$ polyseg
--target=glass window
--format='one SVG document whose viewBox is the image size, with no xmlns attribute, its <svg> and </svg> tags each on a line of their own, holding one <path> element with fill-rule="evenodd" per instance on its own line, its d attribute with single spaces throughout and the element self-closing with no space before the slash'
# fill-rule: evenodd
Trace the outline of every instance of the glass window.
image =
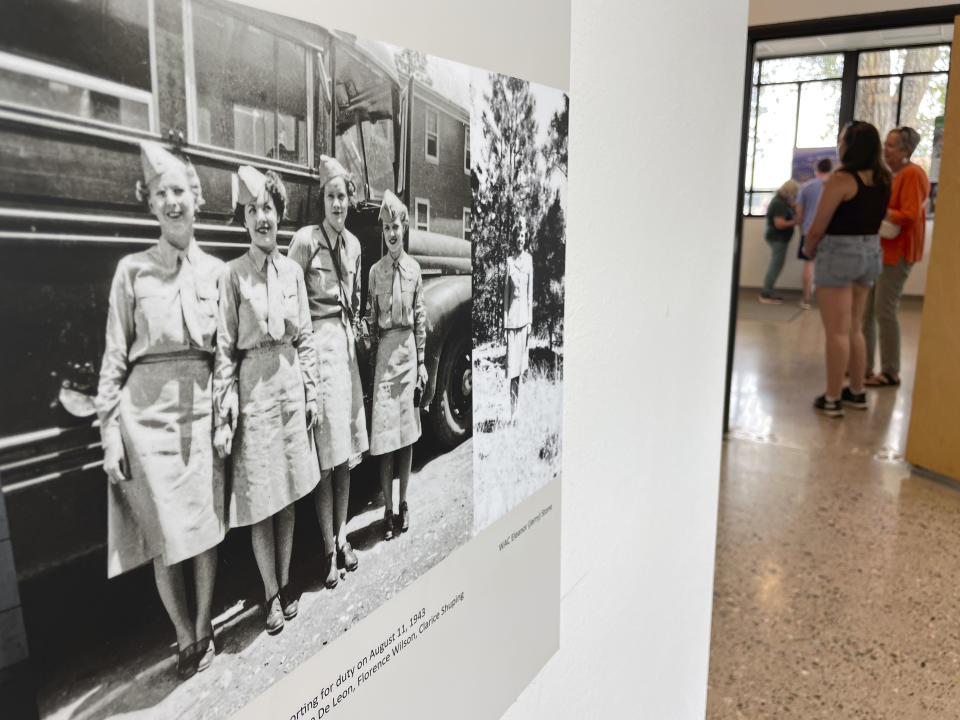
<svg viewBox="0 0 960 720">
<path fill-rule="evenodd" d="M 415 201 L 415 229 L 429 231 L 430 227 L 430 205 L 429 200 L 418 198 Z"/>
<path fill-rule="evenodd" d="M 150 55 L 149 9 L 147 0 L 74 0 L 70 3 L 51 0 L 9 0 L 4 3 L 3 20 L 0 24 L 0 98 L 6 102 L 78 118 L 144 130 L 151 129 L 153 101 Z"/>
<path fill-rule="evenodd" d="M 439 113 L 431 108 L 426 108 L 425 131 L 425 150 L 426 158 L 430 160 L 438 161 L 439 145 Z"/>
<path fill-rule="evenodd" d="M 344 48 L 338 48 L 336 85 L 337 131 L 335 151 L 338 158 L 353 175 L 358 184 L 359 199 L 366 200 L 380 198 L 386 189 L 396 189 L 395 167 L 396 147 L 394 136 L 394 95 L 391 81 L 360 58 Z"/>
<path fill-rule="evenodd" d="M 463 227 L 462 236 L 464 239 L 469 241 L 471 238 L 471 210 L 468 208 L 463 208 Z"/>
<path fill-rule="evenodd" d="M 937 117 L 944 115 L 947 90 L 948 74 L 939 74 L 908 76 L 903 78 L 900 116 L 898 125 L 907 125 L 917 130 L 920 135 L 920 141 L 911 159 L 929 173 L 932 157 L 935 122 Z"/>
<path fill-rule="evenodd" d="M 395 190 L 394 165 L 393 161 L 395 152 L 393 133 L 394 128 L 392 119 L 383 119 L 375 123 L 364 121 L 361 126 L 364 137 L 364 144 L 366 151 L 368 178 L 371 197 L 381 199 L 385 189 Z"/>
<path fill-rule="evenodd" d="M 899 98 L 900 78 L 895 76 L 872 79 L 862 79 L 857 81 L 857 94 L 855 106 L 854 118 L 871 123 L 877 128 L 882 137 L 897 124 L 897 107 Z"/>
<path fill-rule="evenodd" d="M 838 79 L 842 77 L 843 67 L 843 54 L 835 54 L 769 59 L 760 61 L 760 84 L 765 84 L 781 82 L 794 82 L 811 80 Z"/>
<path fill-rule="evenodd" d="M 838 132 L 844 57 L 842 53 L 765 59 L 755 62 L 744 180 L 744 214 L 762 214 L 772 192 L 793 175 L 796 150 L 803 148 L 827 148 L 835 145 Z"/>
<path fill-rule="evenodd" d="M 193 3 L 193 34 L 196 95 L 195 141 L 232 150 L 300 165 L 309 164 L 307 120 L 308 55 L 303 47 L 201 3 Z"/>
<path fill-rule="evenodd" d="M 799 111 L 797 125 L 796 148 L 819 148 L 835 146 L 839 132 L 839 116 L 841 96 L 841 81 L 812 82 L 800 85 Z"/>
<path fill-rule="evenodd" d="M 794 84 L 785 85 L 761 86 L 758 95 L 758 111 L 753 180 L 753 188 L 776 189 L 791 176 L 796 127 L 798 86 Z"/>
<path fill-rule="evenodd" d="M 470 129 L 469 125 L 464 125 L 464 172 L 469 175 L 471 171 L 470 140 Z"/>
<path fill-rule="evenodd" d="M 892 49 L 860 53 L 858 65 L 858 76 L 869 76 L 918 72 L 948 71 L 950 62 L 950 46 L 943 46 Z"/>
</svg>

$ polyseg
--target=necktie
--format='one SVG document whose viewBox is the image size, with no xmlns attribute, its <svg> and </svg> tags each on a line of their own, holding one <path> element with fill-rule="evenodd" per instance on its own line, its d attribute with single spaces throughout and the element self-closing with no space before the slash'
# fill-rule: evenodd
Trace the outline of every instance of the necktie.
<svg viewBox="0 0 960 720">
<path fill-rule="evenodd" d="M 195 279 L 193 268 L 186 253 L 182 252 L 178 256 L 179 272 L 178 277 L 182 312 L 184 321 L 190 341 L 197 346 L 203 347 L 203 334 L 199 319 L 199 310 Z"/>
<path fill-rule="evenodd" d="M 403 319 L 402 314 L 401 273 L 400 275 L 399 261 L 395 260 L 393 264 L 392 292 L 391 313 L 392 327 L 400 327 Z"/>
<path fill-rule="evenodd" d="M 268 257 L 266 263 L 268 314 L 268 333 L 275 340 L 282 340 L 284 333 L 284 323 L 280 282 L 278 272 L 273 259 Z"/>
</svg>

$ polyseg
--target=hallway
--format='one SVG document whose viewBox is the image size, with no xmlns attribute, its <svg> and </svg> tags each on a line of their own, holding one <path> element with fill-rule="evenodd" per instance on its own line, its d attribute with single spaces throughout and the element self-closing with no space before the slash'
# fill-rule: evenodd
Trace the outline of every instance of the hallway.
<svg viewBox="0 0 960 720">
<path fill-rule="evenodd" d="M 707 716 L 712 719 L 756 718 L 946 718 L 960 715 L 960 485 L 914 473 L 904 459 L 922 302 L 907 298 L 900 313 L 903 334 L 902 387 L 869 391 L 867 412 L 848 409 L 843 420 L 818 416 L 810 406 L 815 396 L 823 391 L 823 333 L 817 311 L 800 311 L 794 297 L 780 307 L 759 306 L 754 292 L 741 291 L 731 406 L 731 431 L 725 442 L 721 476 Z"/>
</svg>

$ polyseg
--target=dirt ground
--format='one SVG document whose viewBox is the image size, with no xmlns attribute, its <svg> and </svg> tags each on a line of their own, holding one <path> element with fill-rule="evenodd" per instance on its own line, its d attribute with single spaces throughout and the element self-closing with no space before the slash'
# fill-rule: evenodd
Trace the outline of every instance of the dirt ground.
<svg viewBox="0 0 960 720">
<path fill-rule="evenodd" d="M 473 440 L 468 440 L 447 454 L 437 454 L 422 442 L 416 446 L 408 499 L 411 511 L 411 531 L 389 542 L 382 541 L 382 505 L 374 462 L 369 460 L 354 471 L 352 501 L 357 503 L 347 532 L 360 560 L 358 571 L 347 574 L 333 591 L 322 587 L 321 541 L 310 497 L 298 504 L 291 584 L 301 591 L 300 612 L 279 635 L 269 636 L 263 631 L 262 588 L 245 531 L 232 531 L 221 547 L 215 599 L 216 633 L 221 649 L 211 669 L 180 682 L 175 674 L 175 646 L 172 628 L 159 603 L 150 568 L 141 568 L 112 581 L 100 580 L 102 558 L 75 567 L 23 590 L 32 655 L 41 683 L 41 717 L 62 720 L 98 720 L 110 718 L 181 718 L 197 720 L 228 717 L 439 561 L 471 536 L 473 489 Z"/>
<path fill-rule="evenodd" d="M 502 345 L 489 345 L 474 349 L 473 358 L 475 482 L 474 499 L 474 531 L 478 532 L 503 515 L 558 474 L 561 469 L 562 379 L 562 354 L 545 347 L 531 347 L 529 369 L 523 377 L 519 396 L 520 402 L 516 422 L 510 422 L 509 384 L 505 376 L 503 361 L 505 350 Z"/>
</svg>

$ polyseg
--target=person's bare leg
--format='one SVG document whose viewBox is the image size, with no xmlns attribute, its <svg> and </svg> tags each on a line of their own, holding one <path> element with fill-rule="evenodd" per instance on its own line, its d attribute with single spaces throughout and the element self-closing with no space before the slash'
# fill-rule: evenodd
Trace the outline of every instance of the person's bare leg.
<svg viewBox="0 0 960 720">
<path fill-rule="evenodd" d="M 197 640 L 210 635 L 212 624 L 212 605 L 217 565 L 217 548 L 216 546 L 197 555 L 194 559 L 195 594 L 197 610 L 197 615 L 195 627 Z"/>
<path fill-rule="evenodd" d="M 853 284 L 852 289 L 850 331 L 850 337 L 849 341 L 850 353 L 848 362 L 849 374 L 849 384 L 852 392 L 859 393 L 863 391 L 866 371 L 866 343 L 862 328 L 862 321 L 866 304 L 872 288 Z"/>
<path fill-rule="evenodd" d="M 269 517 L 251 526 L 251 539 L 256 563 L 262 579 L 266 601 L 269 602 L 277 593 L 279 589 L 277 577 L 276 556 L 276 543 L 274 535 L 273 517 Z"/>
<path fill-rule="evenodd" d="M 385 512 L 393 513 L 393 494 L 394 456 L 394 452 L 389 452 L 380 456 L 379 465 L 379 476 Z"/>
<path fill-rule="evenodd" d="M 161 601 L 174 627 L 178 646 L 181 650 L 185 649 L 196 641 L 195 628 L 191 621 L 186 594 L 183 570 L 183 562 L 168 566 L 163 564 L 161 558 L 155 558 L 153 562 L 155 578 Z"/>
<path fill-rule="evenodd" d="M 335 552 L 333 513 L 333 469 L 326 469 L 321 471 L 321 478 L 314 493 L 315 505 L 325 554 Z"/>
<path fill-rule="evenodd" d="M 851 286 L 840 288 L 824 287 L 818 288 L 819 306 L 826 337 L 825 347 L 826 365 L 826 396 L 837 400 L 841 397 L 844 374 L 847 370 L 850 353 L 852 291 Z"/>
<path fill-rule="evenodd" d="M 333 533 L 338 547 L 346 547 L 346 526 L 350 487 L 350 472 L 349 463 L 344 463 L 334 468 L 333 475 Z"/>
<path fill-rule="evenodd" d="M 802 272 L 803 301 L 808 304 L 811 302 L 813 293 L 813 261 L 804 261 Z"/>
<path fill-rule="evenodd" d="M 279 587 L 283 588 L 290 584 L 290 570 L 295 522 L 295 506 L 291 504 L 281 510 L 273 516 L 273 521 L 276 555 L 275 559 L 277 576 Z"/>
<path fill-rule="evenodd" d="M 412 464 L 412 444 L 404 447 L 396 451 L 397 459 L 397 469 L 399 477 L 399 499 L 401 503 L 405 503 L 407 498 L 407 491 Z"/>
</svg>

